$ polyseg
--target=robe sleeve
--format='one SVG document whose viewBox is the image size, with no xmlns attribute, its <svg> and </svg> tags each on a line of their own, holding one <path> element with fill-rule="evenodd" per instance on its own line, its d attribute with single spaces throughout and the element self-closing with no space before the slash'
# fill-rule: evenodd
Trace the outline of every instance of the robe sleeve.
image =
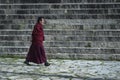
<svg viewBox="0 0 120 80">
<path fill-rule="evenodd" d="M 43 30 L 42 25 L 38 24 L 37 25 L 36 24 L 32 33 L 32 40 L 35 41 L 44 41 L 44 34 Z"/>
<path fill-rule="evenodd" d="M 43 41 L 45 41 L 45 38 L 43 29 L 40 25 L 39 27 L 37 27 L 38 32 L 37 35 L 43 36 Z"/>
</svg>

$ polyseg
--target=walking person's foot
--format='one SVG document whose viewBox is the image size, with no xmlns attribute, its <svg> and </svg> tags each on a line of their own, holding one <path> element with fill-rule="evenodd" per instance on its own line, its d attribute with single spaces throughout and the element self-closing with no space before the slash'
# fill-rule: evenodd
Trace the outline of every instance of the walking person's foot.
<svg viewBox="0 0 120 80">
<path fill-rule="evenodd" d="M 30 66 L 29 62 L 25 61 L 24 62 L 25 64 Z"/>
<path fill-rule="evenodd" d="M 50 66 L 50 63 L 46 62 L 43 64 L 46 66 Z"/>
</svg>

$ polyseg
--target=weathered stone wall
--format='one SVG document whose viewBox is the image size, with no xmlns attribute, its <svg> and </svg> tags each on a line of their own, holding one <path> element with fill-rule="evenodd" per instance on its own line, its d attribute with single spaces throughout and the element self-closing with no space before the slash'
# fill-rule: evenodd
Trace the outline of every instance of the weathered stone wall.
<svg viewBox="0 0 120 80">
<path fill-rule="evenodd" d="M 29 46 L 30 46 L 31 42 L 30 43 L 31 37 L 31 32 L 38 16 L 43 16 L 47 19 L 47 23 L 44 27 L 45 35 L 45 46 L 46 52 L 49 57 L 56 58 L 72 58 L 76 59 L 80 58 L 85 59 L 109 59 L 120 60 L 120 0 L 0 0 L 0 54 L 27 54 Z"/>
</svg>

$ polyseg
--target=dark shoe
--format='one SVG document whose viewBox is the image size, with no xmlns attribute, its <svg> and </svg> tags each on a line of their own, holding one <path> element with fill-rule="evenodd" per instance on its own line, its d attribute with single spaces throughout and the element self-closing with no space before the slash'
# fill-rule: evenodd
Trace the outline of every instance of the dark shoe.
<svg viewBox="0 0 120 80">
<path fill-rule="evenodd" d="M 44 65 L 46 66 L 50 66 L 50 63 L 46 62 L 45 63 Z"/>
<path fill-rule="evenodd" d="M 25 64 L 30 66 L 29 62 L 25 61 L 24 62 Z"/>
</svg>

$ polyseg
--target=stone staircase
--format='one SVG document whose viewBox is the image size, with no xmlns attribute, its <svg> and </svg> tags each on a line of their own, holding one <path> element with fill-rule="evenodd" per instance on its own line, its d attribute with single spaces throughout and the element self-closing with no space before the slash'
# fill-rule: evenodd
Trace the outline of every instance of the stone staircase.
<svg viewBox="0 0 120 80">
<path fill-rule="evenodd" d="M 13 54 L 26 55 L 28 51 L 28 49 L 31 43 L 30 41 L 31 39 L 31 32 L 38 16 L 43 16 L 46 18 L 47 22 L 45 26 L 44 25 L 45 36 L 45 40 L 44 44 L 46 51 L 47 55 L 52 58 L 62 58 L 83 59 L 94 59 L 115 60 L 120 60 L 120 1 L 118 0 L 57 0 L 16 0 L 0 0 L 0 54 Z"/>
</svg>

